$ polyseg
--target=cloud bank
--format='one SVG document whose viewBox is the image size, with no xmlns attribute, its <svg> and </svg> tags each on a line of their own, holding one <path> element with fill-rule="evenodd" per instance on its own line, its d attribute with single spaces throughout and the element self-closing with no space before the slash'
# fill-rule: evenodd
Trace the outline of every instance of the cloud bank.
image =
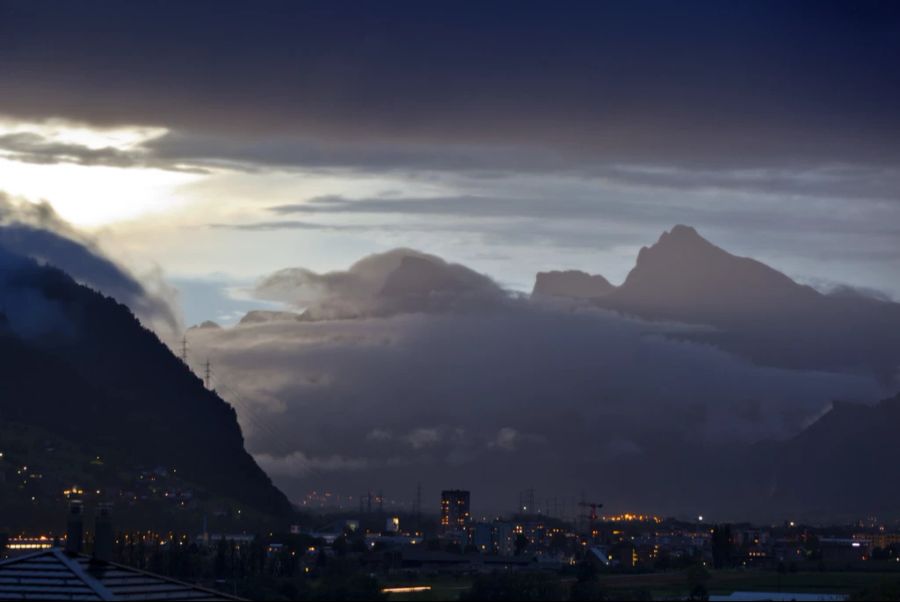
<svg viewBox="0 0 900 602">
<path fill-rule="evenodd" d="M 685 483 L 701 483 L 702 465 L 693 465 L 697 457 L 717 457 L 736 446 L 794 434 L 822 413 L 833 398 L 873 401 L 882 393 L 874 382 L 863 377 L 758 367 L 714 348 L 673 338 L 684 326 L 646 323 L 599 310 L 546 307 L 506 296 L 502 305 L 432 305 L 425 294 L 386 313 L 379 302 L 366 314 L 391 274 L 378 269 L 387 259 L 398 270 L 397 252 L 363 261 L 349 270 L 322 276 L 302 271 L 264 280 L 260 290 L 285 300 L 302 298 L 304 303 L 346 295 L 355 308 L 353 316 L 249 324 L 229 329 L 190 331 L 192 348 L 213 359 L 225 399 L 236 399 L 251 451 L 275 471 L 280 485 L 291 495 L 325 487 L 347 494 L 383 489 L 394 497 L 411 499 L 418 481 L 430 492 L 456 485 L 477 491 L 479 511 L 511 509 L 518 491 L 531 487 L 556 495 L 577 495 L 583 489 L 621 508 L 640 502 L 659 512 L 684 511 L 697 503 L 698 490 L 684 491 Z"/>
<path fill-rule="evenodd" d="M 357 262 L 347 270 L 320 274 L 301 268 L 292 268 L 279 271 L 264 278 L 256 286 L 254 292 L 261 299 L 286 303 L 304 309 L 303 318 L 314 320 L 398 314 L 407 312 L 469 310 L 476 308 L 484 309 L 501 306 L 506 300 L 507 294 L 489 278 L 461 265 L 448 263 L 438 257 L 407 249 L 396 249 L 385 253 L 372 255 Z"/>
</svg>

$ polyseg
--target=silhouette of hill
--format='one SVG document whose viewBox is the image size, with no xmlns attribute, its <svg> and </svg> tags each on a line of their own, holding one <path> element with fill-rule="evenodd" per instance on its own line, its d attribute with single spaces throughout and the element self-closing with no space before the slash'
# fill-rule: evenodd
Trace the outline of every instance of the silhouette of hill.
<svg viewBox="0 0 900 602">
<path fill-rule="evenodd" d="M 534 286 L 531 294 L 533 298 L 552 297 L 557 297 L 583 300 L 603 297 L 611 293 L 615 288 L 607 279 L 600 275 L 593 275 L 577 270 L 568 270 L 566 271 L 557 271 L 541 272 L 537 274 Z"/>
<path fill-rule="evenodd" d="M 680 225 L 662 235 L 656 244 L 641 249 L 636 264 L 622 285 L 595 302 L 601 306 L 652 320 L 667 320 L 712 326 L 716 331 L 693 334 L 690 338 L 704 340 L 763 364 L 782 367 L 839 371 L 868 371 L 887 381 L 894 377 L 900 363 L 900 304 L 860 295 L 827 295 L 794 281 L 785 275 L 753 259 L 735 256 L 707 241 L 691 227 Z"/>
<path fill-rule="evenodd" d="M 368 256 L 355 263 L 347 270 L 320 274 L 301 268 L 283 269 L 266 277 L 255 287 L 259 298 L 285 303 L 304 309 L 302 320 L 350 319 L 371 316 L 386 316 L 404 313 L 438 313 L 498 307 L 508 300 L 507 294 L 491 279 L 464 266 L 447 262 L 439 257 L 404 248 L 400 248 Z"/>
<path fill-rule="evenodd" d="M 303 320 L 302 315 L 294 312 L 262 310 L 251 310 L 244 315 L 237 324 L 241 325 L 256 324 L 280 321 L 292 321 Z"/>
<path fill-rule="evenodd" d="M 198 324 L 194 325 L 189 328 L 189 330 L 195 330 L 199 329 L 201 330 L 206 329 L 210 329 L 217 330 L 223 328 L 219 324 L 214 321 L 210 320 L 206 320 Z"/>
<path fill-rule="evenodd" d="M 821 295 L 810 287 L 799 285 L 783 274 L 753 259 L 734 256 L 701 237 L 694 228 L 677 224 L 670 232 L 664 232 L 654 246 L 642 248 L 638 255 L 636 265 L 628 275 L 625 281 L 611 296 L 615 301 L 637 312 L 652 312 L 657 315 L 677 319 L 688 316 L 712 320 L 719 316 L 754 315 L 777 310 L 800 308 L 817 301 Z"/>
<path fill-rule="evenodd" d="M 399 266 L 388 274 L 381 289 L 376 296 L 381 313 L 428 312 L 491 307 L 505 298 L 499 287 L 485 276 L 459 265 L 448 264 L 437 258 L 425 255 L 407 254 L 402 257 Z"/>
<path fill-rule="evenodd" d="M 105 448 L 123 460 L 147 466 L 176 467 L 181 475 L 218 496 L 230 498 L 266 514 L 283 515 L 292 510 L 287 500 L 245 450 L 235 411 L 197 378 L 153 333 L 141 326 L 127 307 L 77 283 L 62 271 L 16 256 L 0 246 L 0 419 L 36 425 L 70 440 Z"/>
<path fill-rule="evenodd" d="M 452 294 L 460 294 L 487 283 L 486 279 L 476 273 L 439 264 L 429 258 L 415 255 L 407 255 L 402 257 L 400 265 L 388 275 L 380 294 L 385 297 L 391 297 L 424 296 L 443 293 Z"/>
<path fill-rule="evenodd" d="M 872 406 L 837 402 L 831 410 L 803 431 L 777 448 L 777 462 L 772 462 L 771 502 L 783 508 L 799 510 L 822 516 L 833 516 L 838 513 L 857 516 L 860 511 L 882 514 L 896 514 L 896 500 L 900 494 L 900 482 L 885 472 L 887 465 L 900 454 L 900 440 L 895 433 L 900 420 L 900 394 Z"/>
</svg>

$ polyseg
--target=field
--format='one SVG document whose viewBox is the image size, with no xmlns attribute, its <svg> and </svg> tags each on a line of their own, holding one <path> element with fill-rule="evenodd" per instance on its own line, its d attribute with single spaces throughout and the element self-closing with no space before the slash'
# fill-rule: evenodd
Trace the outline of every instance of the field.
<svg viewBox="0 0 900 602">
<path fill-rule="evenodd" d="M 707 587 L 711 594 L 728 594 L 734 591 L 777 591 L 815 593 L 853 594 L 868 588 L 874 588 L 887 583 L 900 585 L 900 572 L 804 572 L 780 574 L 774 571 L 748 570 L 711 571 Z M 600 583 L 604 592 L 612 599 L 626 599 L 639 592 L 648 593 L 655 599 L 673 599 L 684 598 L 689 590 L 684 572 L 667 572 L 663 573 L 608 575 L 600 576 Z M 453 577 L 425 578 L 415 582 L 391 583 L 392 586 L 431 585 L 431 591 L 423 592 L 390 594 L 389 600 L 400 601 L 455 600 L 470 587 L 471 577 Z M 560 578 L 567 582 L 573 581 L 571 577 Z"/>
</svg>

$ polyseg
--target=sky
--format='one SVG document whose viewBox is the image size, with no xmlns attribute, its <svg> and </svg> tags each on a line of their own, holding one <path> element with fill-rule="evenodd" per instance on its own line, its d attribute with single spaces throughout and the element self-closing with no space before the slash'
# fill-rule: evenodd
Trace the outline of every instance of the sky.
<svg viewBox="0 0 900 602">
<path fill-rule="evenodd" d="M 665 2 L 480 3 L 202 2 L 56 2 L 0 1 L 0 191 L 27 202 L 48 201 L 62 218 L 92 234 L 104 248 L 138 272 L 160 270 L 181 289 L 188 324 L 210 318 L 232 323 L 247 304 L 241 293 L 257 279 L 280 268 L 343 269 L 364 255 L 403 245 L 475 267 L 511 289 L 529 290 L 538 270 L 578 268 L 622 282 L 638 250 L 675 223 L 688 223 L 734 253 L 756 257 L 799 279 L 826 288 L 840 282 L 900 296 L 900 70 L 900 12 L 893 3 Z"/>
</svg>

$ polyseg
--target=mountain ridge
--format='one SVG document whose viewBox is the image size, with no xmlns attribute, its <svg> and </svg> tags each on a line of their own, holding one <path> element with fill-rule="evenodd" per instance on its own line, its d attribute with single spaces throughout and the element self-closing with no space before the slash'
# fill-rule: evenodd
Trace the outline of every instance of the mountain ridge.
<svg viewBox="0 0 900 602">
<path fill-rule="evenodd" d="M 536 276 L 534 286 L 531 293 L 531 298 L 566 298 L 580 300 L 588 300 L 605 296 L 614 291 L 616 287 L 609 282 L 606 278 L 598 274 L 594 275 L 578 270 L 555 271 L 539 272 Z"/>
<path fill-rule="evenodd" d="M 872 373 L 887 385 L 897 380 L 900 368 L 900 304 L 857 294 L 828 295 L 795 281 L 783 273 L 755 259 L 734 255 L 704 238 L 691 226 L 677 225 L 661 235 L 655 244 L 640 249 L 634 266 L 623 283 L 606 294 L 590 300 L 595 306 L 652 321 L 669 321 L 710 327 L 701 332 L 681 334 L 684 338 L 709 343 L 764 365 L 793 369 Z"/>
<path fill-rule="evenodd" d="M 236 500 L 267 514 L 284 516 L 292 511 L 290 503 L 244 449 L 244 440 L 233 408 L 205 386 L 153 333 L 142 326 L 125 305 L 79 284 L 62 271 L 18 256 L 0 247 L 0 306 L 6 319 L 0 338 L 0 391 L 0 413 L 45 427 L 71 439 L 95 441 L 149 465 L 178 466 L 187 478 L 219 494 Z M 41 330 L 33 330 L 25 323 L 30 320 L 39 324 Z"/>
</svg>

